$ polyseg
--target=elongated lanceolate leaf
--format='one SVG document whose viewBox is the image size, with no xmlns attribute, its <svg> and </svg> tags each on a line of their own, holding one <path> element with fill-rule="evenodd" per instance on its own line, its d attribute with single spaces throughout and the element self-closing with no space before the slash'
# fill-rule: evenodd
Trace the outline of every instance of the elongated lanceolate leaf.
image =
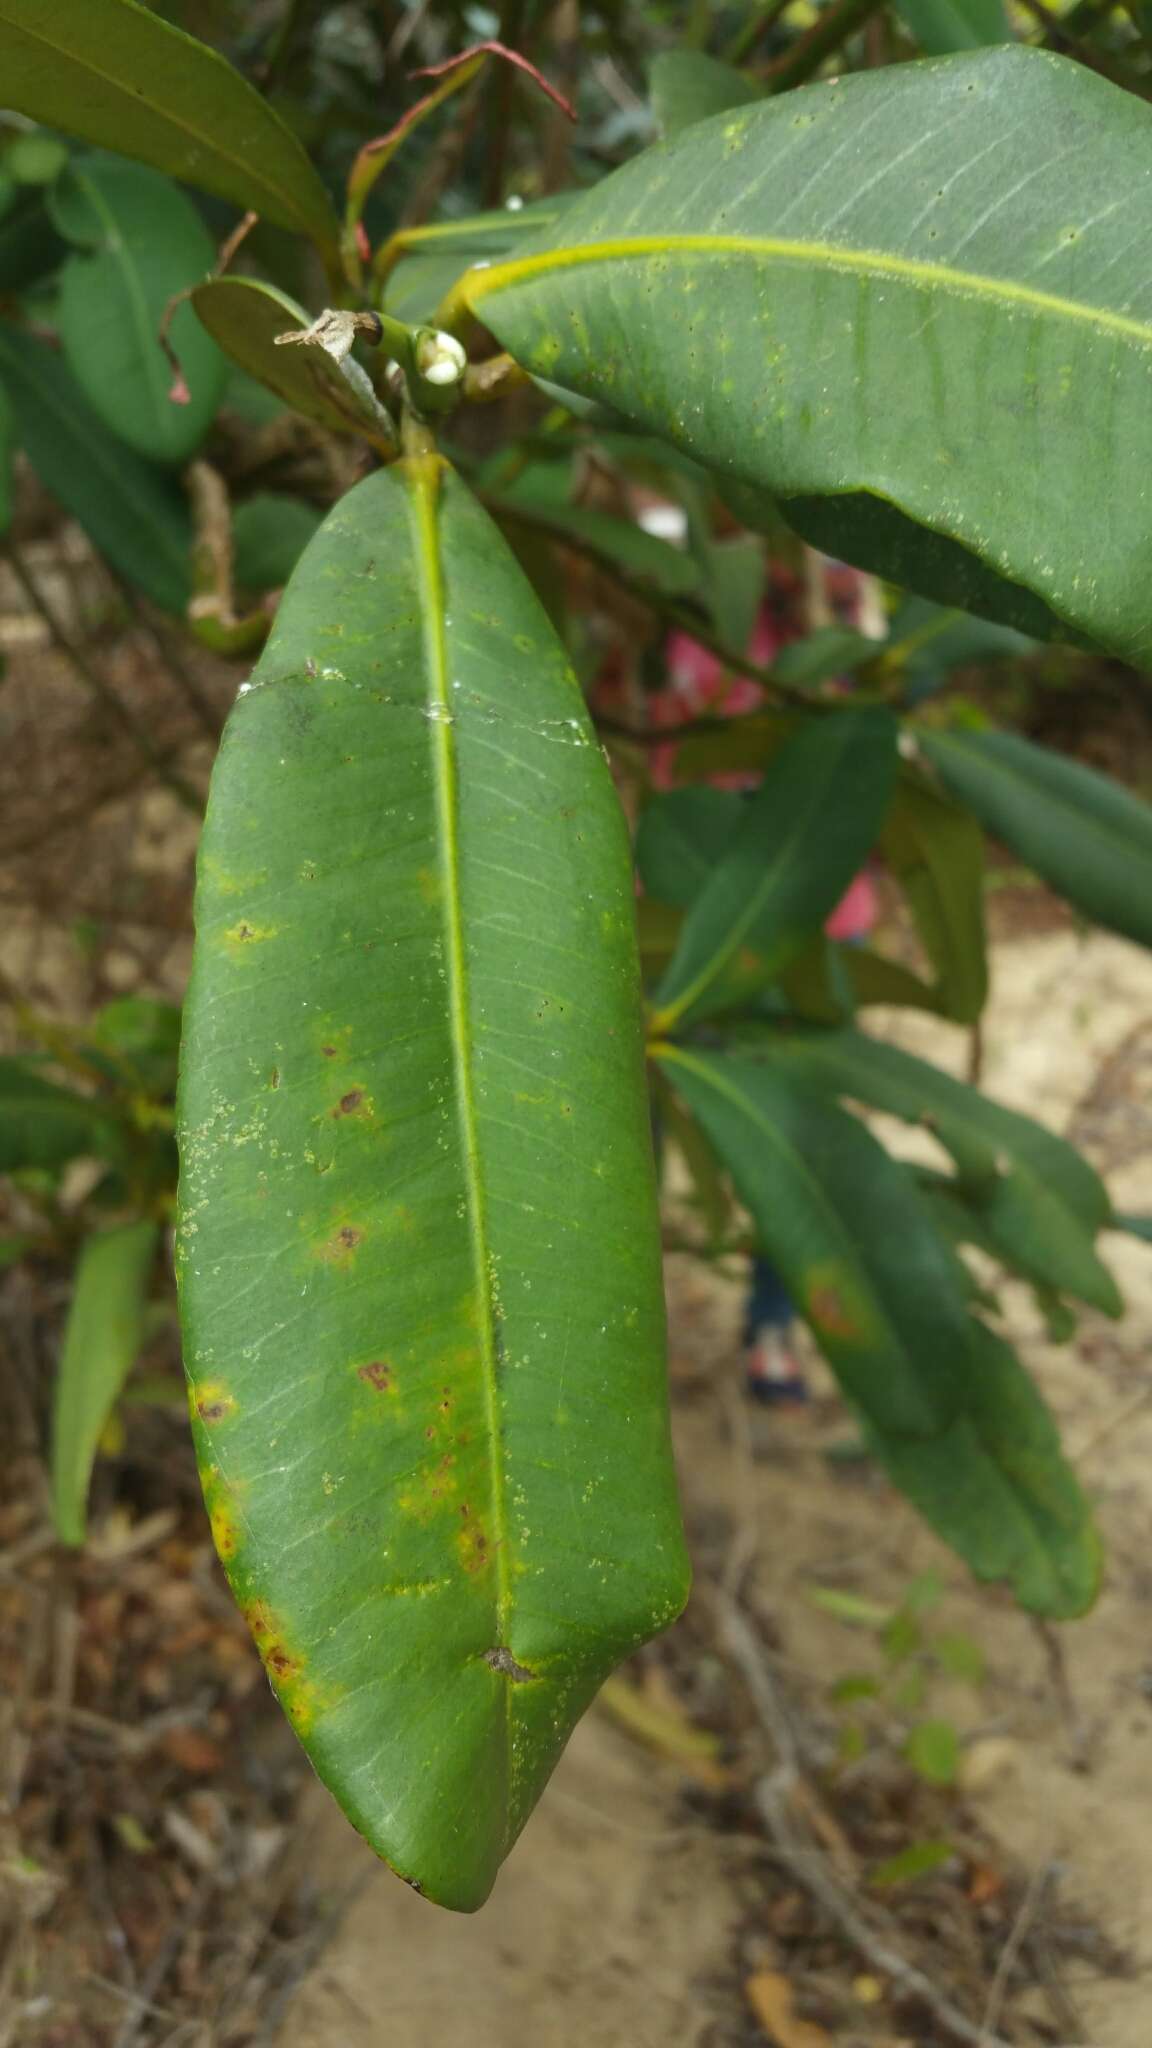
<svg viewBox="0 0 1152 2048">
<path fill-rule="evenodd" d="M 5 105 L 98 145 L 136 159 L 310 238 L 331 255 L 337 242 L 336 222 L 324 188 L 296 139 L 264 99 L 217 52 L 129 0 L 0 0 L 0 77 Z"/>
<path fill-rule="evenodd" d="M 934 596 L 941 546 L 975 563 L 986 577 L 1025 591 L 1067 626 L 1139 662 L 1152 658 L 1145 569 L 1152 547 L 1152 418 L 1145 400 L 1152 341 L 1152 304 L 1141 227 L 1144 179 L 1152 173 L 1152 122 L 1144 103 L 1079 66 L 1035 49 L 1007 48 L 846 76 L 700 123 L 639 157 L 579 199 L 556 232 L 516 259 L 465 276 L 448 314 L 471 307 L 523 364 L 665 437 L 722 475 L 791 499 L 824 500 L 832 546 L 839 504 L 894 509 L 898 529 L 878 539 L 871 567 L 892 547 L 895 578 L 920 587 L 914 535 L 924 529 Z M 1026 609 L 1007 622 L 1037 631 Z"/>
<path fill-rule="evenodd" d="M 491 523 L 453 474 L 430 457 L 406 459 L 362 482 L 332 513 L 299 564 L 260 664 L 233 712 L 215 774 L 200 862 L 196 944 L 182 1070 L 181 1291 L 196 1438 L 216 1541 L 273 1683 L 320 1773 L 375 1848 L 435 1900 L 466 1911 L 480 1905 L 579 1715 L 614 1662 L 679 1611 L 686 1570 L 668 1447 L 659 1246 L 645 1093 L 631 875 L 624 824 L 579 692 L 541 608 Z"/>
<path fill-rule="evenodd" d="M 186 506 L 175 480 L 126 446 L 99 417 L 57 353 L 43 342 L 0 322 L 0 371 L 11 398 L 20 442 L 42 483 L 78 522 L 124 578 L 167 611 L 182 615 L 191 592 L 192 527 Z"/>
<path fill-rule="evenodd" d="M 238 366 L 280 397 L 296 411 L 337 433 L 363 436 L 385 453 L 394 451 L 395 435 L 388 417 L 373 395 L 366 374 L 352 358 L 342 366 L 321 347 L 293 345 L 277 346 L 276 336 L 307 328 L 310 316 L 291 299 L 273 286 L 244 278 L 220 277 L 203 283 L 192 294 L 192 306 L 205 329 Z"/>
<path fill-rule="evenodd" d="M 1114 1280 L 1095 1252 L 1094 1237 L 1110 1216 L 1107 1192 L 1089 1163 L 1062 1138 L 898 1048 L 854 1031 L 765 1031 L 756 1046 L 763 1057 L 815 1085 L 892 1114 L 929 1130 L 953 1157 L 968 1186 L 974 1210 L 998 1256 L 1036 1282 L 1076 1295 L 1109 1314 L 1120 1314 L 1123 1305 Z"/>
<path fill-rule="evenodd" d="M 894 798 L 881 833 L 881 848 L 886 864 L 901 886 L 935 977 L 933 1007 L 956 1022 L 973 1023 L 980 1016 L 987 998 L 988 978 L 984 913 L 984 844 L 981 829 L 968 810 L 951 801 L 910 769 L 902 766 Z"/>
<path fill-rule="evenodd" d="M 745 819 L 747 804 L 738 793 L 699 785 L 655 795 L 642 810 L 635 839 L 635 861 L 645 889 L 660 902 L 685 909 L 695 899 L 730 846 Z"/>
<path fill-rule="evenodd" d="M 689 909 L 677 951 L 657 992 L 657 1030 L 728 1004 L 737 979 L 741 990 L 766 983 L 805 944 L 833 908 L 871 848 L 886 807 L 897 765 L 897 728 L 890 712 L 874 708 L 845 710 L 813 722 L 789 740 L 770 765 L 729 850 Z"/>
<path fill-rule="evenodd" d="M 1099 1571 L 1098 1545 L 1087 1509 L 1045 1407 L 1012 1353 L 968 1313 L 956 1256 L 933 1229 L 921 1199 L 903 1170 L 855 1119 L 753 1060 L 662 1046 L 658 1054 L 665 1072 L 717 1149 L 754 1219 L 760 1245 L 777 1268 L 866 1426 L 875 1454 L 928 1520 L 982 1578 L 1008 1580 L 1021 1603 L 1045 1615 L 1060 1616 L 1081 1612 L 1095 1596 Z"/>
<path fill-rule="evenodd" d="M 662 138 L 671 139 L 684 128 L 720 112 L 748 105 L 763 97 L 760 88 L 735 67 L 695 50 L 672 50 L 658 54 L 651 67 L 650 94 L 652 107 Z"/>
<path fill-rule="evenodd" d="M 159 1235 L 156 1223 L 142 1219 L 86 1238 L 79 1256 L 55 1389 L 52 1446 L 53 1515 L 62 1542 L 81 1545 L 85 1536 L 87 1495 L 92 1465 L 100 1435 L 142 1343 L 149 1276 Z"/>
<path fill-rule="evenodd" d="M 172 371 L 157 338 L 169 300 L 212 268 L 215 250 L 204 224 L 188 200 L 169 180 L 142 166 L 108 156 L 78 158 L 57 188 L 50 205 L 58 230 L 76 245 L 61 272 L 57 324 L 66 360 L 96 410 L 119 437 L 148 458 L 175 463 L 187 459 L 205 435 L 224 387 L 226 361 L 187 305 L 179 307 L 169 329 L 189 393 L 187 404 L 171 402 Z"/>
<path fill-rule="evenodd" d="M 1152 946 L 1152 807 L 1098 772 L 1012 734 L 988 732 L 918 733 L 921 746 L 952 795 L 971 809 L 985 826 L 1089 919 L 1146 946 Z"/>
</svg>

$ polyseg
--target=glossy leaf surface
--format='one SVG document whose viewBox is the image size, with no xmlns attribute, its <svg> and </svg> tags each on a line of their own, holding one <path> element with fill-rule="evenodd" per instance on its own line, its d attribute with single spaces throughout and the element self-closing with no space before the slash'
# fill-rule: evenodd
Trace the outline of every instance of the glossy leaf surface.
<svg viewBox="0 0 1152 2048">
<path fill-rule="evenodd" d="M 1037 50 L 1006 48 L 852 75 L 697 124 L 639 157 L 577 201 L 555 233 L 518 259 L 464 278 L 458 296 L 530 370 L 605 404 L 736 482 L 824 505 L 832 551 L 861 558 L 834 539 L 842 511 L 869 502 L 895 511 L 895 532 L 877 535 L 873 566 L 933 596 L 947 549 L 1065 624 L 1139 663 L 1152 657 L 1144 568 L 1152 546 L 1152 505 L 1144 486 L 1152 454 L 1152 420 L 1144 403 L 1152 324 L 1139 222 L 1144 177 L 1152 173 L 1152 124 L 1143 103 L 1081 67 Z M 1008 623 L 1039 630 L 1027 608 Z"/>
<path fill-rule="evenodd" d="M 190 395 L 186 405 L 171 401 L 172 372 L 157 337 L 169 299 L 212 267 L 215 251 L 208 231 L 188 200 L 169 180 L 143 166 L 101 155 L 77 159 L 53 196 L 52 211 L 58 230 L 76 245 L 61 272 L 57 326 L 68 365 L 97 412 L 119 437 L 148 458 L 175 463 L 185 460 L 201 442 L 216 409 L 226 377 L 226 361 L 186 303 L 177 310 L 169 332 Z"/>
<path fill-rule="evenodd" d="M 324 188 L 296 139 L 264 99 L 217 52 L 129 0 L 0 0 L 0 69 L 5 105 L 95 144 L 135 159 L 310 237 L 330 253 L 336 245 L 336 223 Z"/>
<path fill-rule="evenodd" d="M 922 747 L 949 791 L 993 833 L 1086 917 L 1145 946 L 1152 946 L 1152 807 L 1108 777 L 1012 733 L 958 732 L 918 734 Z"/>
<path fill-rule="evenodd" d="M 928 1520 L 982 1578 L 1008 1580 L 1022 1604 L 1055 1617 L 1079 1612 L 1092 1602 L 1098 1581 L 1098 1548 L 1087 1506 L 1062 1455 L 1054 1423 L 1014 1355 L 968 1312 L 955 1255 L 933 1229 L 920 1199 L 903 1170 L 855 1119 L 751 1059 L 664 1047 L 660 1056 L 668 1077 L 718 1150 L 756 1224 L 758 1237 L 866 1425 L 875 1454 Z"/>
<path fill-rule="evenodd" d="M 409 458 L 364 480 L 332 513 L 300 562 L 257 670 L 232 715 L 215 775 L 202 849 L 182 1079 L 181 1286 L 194 1421 L 216 1541 L 278 1693 L 323 1778 L 376 1849 L 436 1901 L 467 1911 L 480 1905 L 579 1715 L 614 1662 L 679 1611 L 686 1573 L 668 1444 L 659 1245 L 641 1042 L 631 869 L 622 817 L 578 688 L 543 612 L 494 527 L 456 478 L 429 458 Z"/>
<path fill-rule="evenodd" d="M 290 298 L 273 286 L 243 278 L 221 277 L 198 286 L 192 294 L 192 306 L 206 330 L 237 365 L 305 417 L 340 434 L 363 435 L 384 452 L 392 451 L 395 437 L 391 425 L 371 393 L 365 395 L 326 351 L 319 347 L 276 346 L 276 336 L 308 327 L 310 317 Z"/>
<path fill-rule="evenodd" d="M 836 904 L 873 845 L 895 776 L 897 729 L 891 714 L 881 709 L 846 710 L 814 721 L 789 739 L 769 767 L 728 850 L 689 909 L 677 950 L 656 995 L 658 1031 L 728 1004 L 736 975 L 742 988 L 765 984 L 800 949 Z"/>
<path fill-rule="evenodd" d="M 60 1540 L 73 1546 L 84 1543 L 87 1493 L 99 1437 L 142 1344 L 149 1277 L 158 1239 L 156 1223 L 140 1220 L 87 1237 L 81 1249 L 74 1276 L 73 1293 L 55 1385 L 52 1448 L 53 1515 Z"/>
</svg>

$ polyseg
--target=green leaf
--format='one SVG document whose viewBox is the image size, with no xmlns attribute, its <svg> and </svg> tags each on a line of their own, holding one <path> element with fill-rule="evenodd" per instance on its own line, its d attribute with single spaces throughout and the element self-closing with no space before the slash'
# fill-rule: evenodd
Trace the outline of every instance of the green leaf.
<svg viewBox="0 0 1152 2048">
<path fill-rule="evenodd" d="M 42 192 L 37 189 L 25 189 L 0 217 L 0 288 L 6 295 L 19 293 L 52 273 L 66 256 L 66 246 L 54 230 Z"/>
<path fill-rule="evenodd" d="M 150 1220 L 139 1220 L 86 1238 L 79 1256 L 55 1390 L 52 1441 L 53 1520 L 62 1543 L 79 1546 L 85 1541 L 87 1493 L 98 1440 L 142 1343 L 149 1278 L 158 1240 L 158 1226 Z"/>
<path fill-rule="evenodd" d="M 729 849 L 747 813 L 747 802 L 736 793 L 698 785 L 656 795 L 646 804 L 640 816 L 635 843 L 636 864 L 645 889 L 661 902 L 687 909 Z"/>
<path fill-rule="evenodd" d="M 983 1684 L 985 1676 L 985 1659 L 979 1645 L 965 1634 L 939 1635 L 932 1640 L 931 1651 L 933 1659 L 946 1676 L 969 1683 L 977 1687 Z"/>
<path fill-rule="evenodd" d="M 1014 41 L 1003 0 L 894 0 L 896 13 L 928 57 L 943 56 Z"/>
<path fill-rule="evenodd" d="M 695 122 L 725 111 L 742 107 L 759 100 L 763 96 L 757 85 L 733 66 L 695 50 L 669 50 L 656 56 L 650 70 L 650 101 L 661 136 L 668 140 Z"/>
<path fill-rule="evenodd" d="M 806 1589 L 807 1597 L 811 1604 L 834 1618 L 852 1626 L 862 1627 L 872 1630 L 884 1628 L 890 1617 L 888 1608 L 843 1589 L 814 1585 Z M 875 1681 L 869 1681 L 870 1691 L 876 1692 Z"/>
<path fill-rule="evenodd" d="M 895 722 L 886 710 L 851 708 L 813 722 L 790 739 L 770 766 L 729 849 L 688 912 L 677 951 L 658 990 L 655 1029 L 660 1032 L 731 1001 L 734 976 L 743 990 L 764 984 L 802 948 L 839 899 L 870 850 L 887 803 L 897 762 Z"/>
<path fill-rule="evenodd" d="M 561 193 L 528 205 L 509 207 L 402 231 L 399 238 L 402 252 L 386 279 L 384 303 L 388 312 L 412 325 L 434 323 L 437 309 L 467 268 L 476 263 L 487 263 L 504 256 L 540 232 L 557 225 L 574 195 Z"/>
<path fill-rule="evenodd" d="M 122 1151 L 122 1135 L 114 1117 L 100 1103 L 39 1077 L 22 1059 L 0 1057 L 0 1174 L 32 1169 L 55 1170 L 79 1155 L 118 1159 Z"/>
<path fill-rule="evenodd" d="M 869 1875 L 869 1881 L 873 1886 L 888 1887 L 908 1883 L 939 1870 L 953 1860 L 956 1854 L 954 1846 L 946 1840 L 925 1839 L 914 1843 L 874 1867 Z"/>
<path fill-rule="evenodd" d="M 335 218 L 325 190 L 294 136 L 264 99 L 214 50 L 166 23 L 134 0 L 51 0 L 0 0 L 0 66 L 5 104 L 95 144 L 133 158 L 311 238 L 334 261 L 338 236 Z"/>
<path fill-rule="evenodd" d="M 186 506 L 172 479 L 127 447 L 94 412 L 65 364 L 46 343 L 0 322 L 0 372 L 12 401 L 20 442 L 42 483 L 79 523 L 121 574 L 164 610 L 182 615 L 191 592 L 192 529 Z"/>
<path fill-rule="evenodd" d="M 158 461 L 184 462 L 200 443 L 215 413 L 227 373 L 224 358 L 186 304 L 178 309 L 169 332 L 191 397 L 186 405 L 171 402 L 172 374 L 157 337 L 168 301 L 212 267 L 215 252 L 209 234 L 189 201 L 169 180 L 139 165 L 96 155 L 78 158 L 54 194 L 50 207 L 58 230 L 76 246 L 61 272 L 57 324 L 64 353 L 72 372 L 101 417 L 129 446 Z"/>
<path fill-rule="evenodd" d="M 216 769 L 200 859 L 196 947 L 182 1055 L 180 1290 L 200 1460 L 218 1547 L 276 1687 L 320 1774 L 375 1849 L 438 1902 L 468 1911 L 480 1905 L 579 1716 L 613 1664 L 678 1612 L 687 1582 L 667 1433 L 659 1234 L 641 1050 L 633 892 L 625 826 L 579 690 L 543 612 L 492 524 L 453 474 L 423 456 L 374 473 L 340 502 L 301 559 L 252 682 L 237 699 Z"/>
<path fill-rule="evenodd" d="M 281 588 L 287 583 L 299 559 L 321 522 L 321 514 L 314 506 L 298 498 L 272 493 L 259 493 L 236 508 L 233 517 L 234 558 L 236 581 L 242 588 L 257 593 Z"/>
<path fill-rule="evenodd" d="M 1012 734 L 989 732 L 917 732 L 919 743 L 954 798 L 970 807 L 982 824 L 1086 917 L 1145 946 L 1152 946 L 1152 807 L 1102 774 Z"/>
<path fill-rule="evenodd" d="M 11 524 L 14 507 L 14 464 L 17 445 L 15 424 L 11 403 L 4 387 L 0 384 L 0 535 L 6 534 Z"/>
<path fill-rule="evenodd" d="M 546 465 L 534 465 L 506 488 L 487 494 L 486 503 L 497 516 L 508 511 L 564 539 L 570 538 L 628 575 L 670 597 L 690 597 L 699 590 L 701 579 L 699 566 L 689 554 L 632 522 L 595 508 L 570 504 L 551 491 L 546 494 L 537 488 L 538 471 Z"/>
<path fill-rule="evenodd" d="M 905 895 L 921 941 L 935 975 L 934 1007 L 957 1023 L 973 1023 L 979 1018 L 987 998 L 988 978 L 984 917 L 984 842 L 979 826 L 968 812 L 932 788 L 923 778 L 902 766 L 891 808 L 884 822 L 880 840 L 882 855 Z"/>
<path fill-rule="evenodd" d="M 181 1029 L 180 1008 L 162 1000 L 131 996 L 118 998 L 102 1006 L 93 1017 L 90 1029 L 94 1048 L 113 1054 L 122 1073 L 126 1070 L 130 1081 L 157 1094 L 170 1094 L 175 1084 Z"/>
<path fill-rule="evenodd" d="M 1108 1221 L 1110 1206 L 1106 1189 L 1088 1162 L 1062 1138 L 896 1047 L 855 1031 L 794 1030 L 765 1032 L 756 1042 L 763 1056 L 788 1068 L 807 1082 L 894 1115 L 916 1127 L 927 1129 L 952 1156 L 968 1187 L 977 1243 L 1036 1283 L 1069 1292 L 1114 1316 L 1124 1307 L 1115 1283 L 1093 1249 L 1094 1234 Z"/>
<path fill-rule="evenodd" d="M 308 327 L 310 317 L 288 296 L 272 286 L 244 278 L 221 277 L 198 286 L 192 294 L 192 306 L 207 331 L 233 361 L 299 413 L 336 433 L 364 436 L 387 455 L 394 452 L 394 432 L 386 413 L 375 399 L 364 373 L 351 357 L 341 366 L 321 347 L 276 347 L 276 335 Z"/>
<path fill-rule="evenodd" d="M 944 686 L 957 669 L 999 661 L 1025 658 L 1036 651 L 1037 642 L 1010 628 L 917 598 L 907 599 L 892 620 L 890 637 L 882 652 L 886 669 L 898 668 L 903 681 L 903 701 L 915 705 Z"/>
<path fill-rule="evenodd" d="M 1152 454 L 1152 420 L 1143 401 L 1152 326 L 1141 312 L 1140 178 L 1152 167 L 1152 130 L 1140 101 L 1076 63 L 1016 46 L 857 73 L 700 123 L 639 156 L 579 198 L 560 226 L 516 259 L 464 278 L 449 313 L 473 309 L 520 362 L 681 447 L 718 474 L 788 501 L 823 503 L 831 551 L 862 561 L 850 522 L 861 506 L 875 508 L 870 568 L 979 612 L 1007 586 L 1033 605 L 1006 621 L 1035 634 L 1049 617 L 1140 664 L 1152 655 L 1152 637 L 1140 568 L 1152 548 L 1152 502 L 1144 486 Z M 959 557 L 976 568 L 984 592 L 942 590 Z"/>
<path fill-rule="evenodd" d="M 815 630 L 804 638 L 783 648 L 773 663 L 773 675 L 790 686 L 814 689 L 826 682 L 857 670 L 878 658 L 884 652 L 884 644 L 843 626 L 836 625 Z"/>
<path fill-rule="evenodd" d="M 945 1786 L 953 1784 L 958 1774 L 960 1757 L 959 1744 L 955 1728 L 945 1720 L 925 1720 L 910 1731 L 905 1747 L 906 1759 L 915 1771 L 930 1783 Z"/>
<path fill-rule="evenodd" d="M 754 1220 L 759 1244 L 778 1270 L 867 1429 L 871 1447 L 892 1478 L 981 1579 L 1008 1579 L 1022 1605 L 1056 1617 L 1084 1611 L 1096 1594 L 1099 1569 L 1098 1545 L 1087 1506 L 1061 1453 L 1055 1425 L 1013 1353 L 966 1311 L 953 1253 L 933 1229 L 911 1180 L 858 1121 L 752 1060 L 666 1046 L 655 1055 L 720 1154 Z"/>
</svg>

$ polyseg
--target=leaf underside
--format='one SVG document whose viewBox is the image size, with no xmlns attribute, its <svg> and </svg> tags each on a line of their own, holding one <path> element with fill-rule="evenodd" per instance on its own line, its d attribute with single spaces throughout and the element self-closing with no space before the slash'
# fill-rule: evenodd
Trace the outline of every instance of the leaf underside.
<svg viewBox="0 0 1152 2048">
<path fill-rule="evenodd" d="M 687 1578 L 668 1444 L 659 1243 L 644 1087 L 631 877 L 623 822 L 579 693 L 544 614 L 491 523 L 451 472 L 423 457 L 370 476 L 340 503 L 305 553 L 223 741 L 200 857 L 196 946 L 183 1056 L 180 1278 L 194 1426 L 216 1542 L 276 1689 L 319 1772 L 377 1851 L 437 1902 L 468 1911 L 481 1903 L 578 1717 L 613 1664 L 680 1610 Z"/>
<path fill-rule="evenodd" d="M 995 579 L 1029 592 L 1064 624 L 1139 663 L 1152 657 L 1145 570 L 1152 539 L 1152 503 L 1146 491 L 1152 420 L 1144 398 L 1152 352 L 1152 275 L 1141 225 L 1145 177 L 1152 171 L 1152 123 L 1144 104 L 1079 66 L 1035 49 L 1005 48 L 843 77 L 697 124 L 628 164 L 578 201 L 554 232 L 516 260 L 466 277 L 452 309 L 470 306 L 526 366 L 658 433 L 720 474 L 787 499 L 822 499 L 831 529 L 839 498 L 858 511 L 861 493 L 896 508 L 902 580 L 922 585 L 907 525 L 931 530 L 923 546 L 931 568 L 943 537 L 984 565 L 993 605 Z M 1009 621 L 1034 632 L 1044 619 L 1018 615 Z"/>
</svg>

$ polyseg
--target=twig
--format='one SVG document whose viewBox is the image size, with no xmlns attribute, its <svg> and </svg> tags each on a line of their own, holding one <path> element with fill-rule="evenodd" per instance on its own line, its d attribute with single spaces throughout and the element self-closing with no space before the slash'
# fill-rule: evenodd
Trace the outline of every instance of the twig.
<svg viewBox="0 0 1152 2048">
<path fill-rule="evenodd" d="M 1058 1867 L 1053 1861 L 1041 1866 L 1032 1874 L 1012 1927 L 1002 1949 L 988 1993 L 980 2036 L 981 2048 L 987 2048 L 999 2023 L 1012 1971 L 1039 1909 L 1042 1898 Z"/>
<path fill-rule="evenodd" d="M 184 778 L 169 768 L 163 757 L 111 686 L 70 638 L 53 608 L 44 597 L 16 548 L 8 541 L 0 549 L 21 588 L 47 628 L 53 642 L 109 717 L 118 724 L 157 777 L 188 808 L 199 815 L 202 809 L 201 800 Z"/>
<path fill-rule="evenodd" d="M 720 1642 L 739 1669 L 753 1703 L 775 1749 L 777 1764 L 774 1778 L 793 1787 L 802 1775 L 801 1745 L 788 1710 L 781 1697 L 756 1636 L 735 1602 L 726 1591 L 715 1589 L 711 1597 Z"/>
<path fill-rule="evenodd" d="M 754 1789 L 755 1803 L 775 1847 L 797 1881 L 868 1964 L 908 1994 L 917 1998 L 930 2010 L 941 2029 L 971 2048 L 1012 2048 L 1006 2040 L 969 2019 L 935 1983 L 873 1930 L 835 1877 L 827 1857 L 804 1845 L 795 1833 L 788 1813 L 789 1775 L 787 1770 L 762 1778 Z"/>
<path fill-rule="evenodd" d="M 877 12 L 884 0 L 833 0 L 833 4 L 823 9 L 814 24 L 784 53 L 767 67 L 765 74 L 771 93 L 779 93 L 801 84 L 810 79 L 822 63 Z"/>
</svg>

